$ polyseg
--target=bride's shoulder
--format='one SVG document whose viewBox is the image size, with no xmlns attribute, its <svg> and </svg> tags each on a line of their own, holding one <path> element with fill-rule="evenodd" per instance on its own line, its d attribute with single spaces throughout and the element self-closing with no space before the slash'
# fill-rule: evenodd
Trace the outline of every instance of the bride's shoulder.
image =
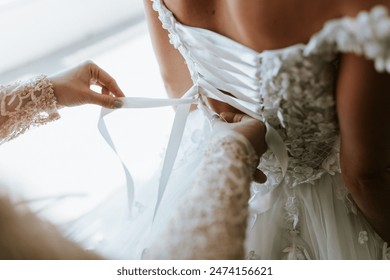
<svg viewBox="0 0 390 280">
<path fill-rule="evenodd" d="M 340 23 L 345 19 L 349 19 L 353 20 L 357 19 L 360 14 L 368 14 L 376 10 L 386 10 L 390 13 L 390 0 L 375 0 L 371 1 L 363 0 L 352 0 L 334 1 L 320 0 L 314 4 L 315 3 L 310 3 L 304 0 L 296 0 L 301 2 L 303 7 L 304 7 L 302 16 L 309 19 L 310 23 L 305 26 L 306 27 L 301 30 L 308 39 L 313 35 L 323 30 L 330 22 L 335 24 Z"/>
<path fill-rule="evenodd" d="M 388 51 L 390 48 L 390 18 L 389 14 L 390 6 L 390 0 L 382 1 L 345 0 L 342 16 L 331 18 L 325 21 L 322 28 L 310 38 L 309 42 L 306 46 L 305 51 L 305 55 L 316 55 L 342 53 L 351 53 L 364 56 L 369 59 L 375 62 L 376 70 L 380 72 L 386 70 L 390 73 L 390 54 Z"/>
<path fill-rule="evenodd" d="M 379 0 L 375 1 L 359 0 L 345 0 L 340 2 L 342 3 L 340 6 L 341 11 L 344 16 L 354 17 L 358 15 L 359 13 L 372 10 L 375 6 L 382 6 L 390 10 L 390 0 Z"/>
</svg>

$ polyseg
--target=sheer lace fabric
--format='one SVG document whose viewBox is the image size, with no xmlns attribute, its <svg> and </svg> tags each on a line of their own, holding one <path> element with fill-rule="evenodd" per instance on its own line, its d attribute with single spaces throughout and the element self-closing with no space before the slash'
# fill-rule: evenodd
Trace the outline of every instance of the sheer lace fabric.
<svg viewBox="0 0 390 280">
<path fill-rule="evenodd" d="M 171 217 L 167 226 L 149 251 L 146 257 L 154 259 L 243 259 L 245 254 L 244 249 L 244 243 L 246 232 L 246 222 L 248 215 L 247 203 L 250 195 L 249 189 L 256 166 L 258 162 L 258 158 L 250 144 L 244 137 L 237 133 L 224 131 L 219 133 L 212 138 L 203 159 L 196 179 L 190 191 Z"/>
<path fill-rule="evenodd" d="M 0 129 L 0 144 L 10 140 L 24 133 L 29 128 L 32 126 L 38 126 L 50 122 L 59 118 L 56 105 L 56 100 L 54 93 L 53 86 L 47 77 L 42 75 L 27 82 L 17 82 L 11 85 L 5 86 L 0 86 L 0 114 L 5 120 Z"/>
</svg>

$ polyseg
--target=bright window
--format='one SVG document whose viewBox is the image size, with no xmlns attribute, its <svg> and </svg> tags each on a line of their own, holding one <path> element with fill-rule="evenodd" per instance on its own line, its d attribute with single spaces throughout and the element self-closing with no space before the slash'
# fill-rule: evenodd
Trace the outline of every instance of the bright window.
<svg viewBox="0 0 390 280">
<path fill-rule="evenodd" d="M 104 32 L 108 32 L 112 29 L 127 25 L 131 25 L 134 20 L 142 16 L 142 1 L 136 0 L 19 0 L 0 0 L 0 36 L 1 40 L 0 57 L 0 75 L 8 70 L 16 68 L 28 62 L 35 60 L 84 40 L 93 38 Z"/>
<path fill-rule="evenodd" d="M 111 74 L 116 80 L 127 96 L 158 97 L 166 97 L 150 42 L 140 0 L 7 0 L 0 0 L 0 28 L 1 38 L 0 67 L 8 71 L 0 71 L 0 83 L 43 73 L 50 73 L 78 63 L 86 59 L 91 59 Z M 31 130 L 17 139 L 0 146 L 0 192 L 4 188 L 27 200 L 39 199 L 32 206 L 36 209 L 46 209 L 40 213 L 57 223 L 77 217 L 103 200 L 115 190 L 125 189 L 123 172 L 119 160 L 100 136 L 96 126 L 101 108 L 92 104 L 60 110 L 61 119 L 51 124 Z M 149 180 L 159 165 L 169 134 L 173 118 L 173 110 L 168 107 L 162 108 L 131 110 L 121 110 L 107 117 L 108 128 L 120 154 L 132 173 L 137 186 L 142 186 L 142 182 Z M 65 199 L 55 199 L 64 195 Z"/>
</svg>

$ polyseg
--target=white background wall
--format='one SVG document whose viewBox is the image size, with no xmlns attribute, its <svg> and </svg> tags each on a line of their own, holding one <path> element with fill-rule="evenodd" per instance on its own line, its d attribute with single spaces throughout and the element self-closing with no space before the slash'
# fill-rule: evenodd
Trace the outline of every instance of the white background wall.
<svg viewBox="0 0 390 280">
<path fill-rule="evenodd" d="M 118 9 L 118 13 L 107 12 L 110 5 L 107 0 L 90 1 L 86 0 L 7 0 L 0 0 L 0 65 L 6 60 L 15 65 L 15 59 L 24 64 L 11 71 L 0 73 L 0 84 L 13 80 L 23 80 L 31 76 L 43 73 L 49 74 L 90 58 L 111 74 L 127 96 L 157 97 L 161 98 L 166 96 L 149 38 L 146 23 L 143 19 L 134 20 L 134 17 L 143 16 L 141 0 L 112 0 L 113 3 L 123 3 L 122 9 Z M 74 219 L 103 201 L 114 192 L 125 190 L 124 174 L 117 158 L 101 137 L 96 126 L 100 113 L 100 107 L 95 105 L 84 105 L 60 110 L 61 119 L 53 123 L 34 129 L 14 140 L 0 146 L 0 195 L 4 190 L 13 194 L 18 199 L 39 199 L 47 197 L 53 198 L 30 205 L 35 209 L 40 209 L 49 205 L 41 214 L 57 223 Z M 162 155 L 167 142 L 173 119 L 173 110 L 169 107 L 161 109 L 120 110 L 107 117 L 107 124 L 119 153 L 132 173 L 137 186 L 142 188 L 160 164 Z M 36 2 L 35 10 L 31 7 L 30 14 L 45 14 L 41 17 L 35 17 L 34 22 L 17 21 L 8 14 L 7 18 L 16 22 L 12 29 L 19 29 L 17 36 L 4 26 L 6 8 L 10 13 L 22 12 L 30 2 Z M 50 4 L 57 11 L 66 11 L 80 16 L 72 16 L 73 20 L 68 20 L 69 14 L 59 13 L 56 21 L 63 31 L 58 33 L 58 27 L 39 22 L 49 14 L 41 12 L 41 4 L 50 2 L 62 3 L 62 9 Z M 25 57 L 33 58 L 34 62 L 28 63 L 17 55 L 18 52 Z M 13 46 L 3 43 L 6 31 L 9 43 L 11 37 Z M 87 18 L 81 17 L 80 8 L 89 13 Z M 54 198 L 63 195 L 71 195 L 62 201 Z M 46 30 L 34 29 L 32 26 L 45 26 Z M 54 34 L 44 37 L 31 34 Z M 123 19 L 129 21 L 122 24 Z M 126 19 L 126 12 L 130 18 Z"/>
<path fill-rule="evenodd" d="M 142 1 L 138 0 L 0 0 L 0 74 L 8 70 L 12 69 L 78 42 L 90 38 L 103 31 L 118 26 L 123 25 L 137 17 L 142 16 Z"/>
</svg>

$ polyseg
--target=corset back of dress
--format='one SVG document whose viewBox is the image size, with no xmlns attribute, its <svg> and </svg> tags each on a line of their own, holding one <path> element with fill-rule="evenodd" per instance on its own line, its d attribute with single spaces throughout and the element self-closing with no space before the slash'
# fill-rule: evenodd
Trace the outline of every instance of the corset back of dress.
<svg viewBox="0 0 390 280">
<path fill-rule="evenodd" d="M 289 159 L 287 177 L 291 177 L 293 185 L 303 182 L 312 181 L 325 172 L 339 172 L 337 149 L 335 145 L 338 133 L 334 96 L 334 79 L 336 72 L 335 55 L 304 55 L 306 45 L 298 44 L 287 48 L 263 52 L 259 53 L 237 42 L 219 34 L 205 29 L 187 26 L 179 23 L 161 1 L 154 1 L 154 9 L 159 12 L 159 16 L 164 28 L 168 30 L 171 44 L 180 51 L 184 58 L 191 74 L 194 84 L 198 84 L 201 96 L 211 98 L 225 102 L 238 109 L 252 116 L 260 116 L 262 120 L 266 121 L 276 129 L 285 143 Z M 269 151 L 263 157 L 260 167 L 264 172 L 282 173 L 281 167 L 273 153 Z M 231 96 L 226 95 L 221 92 L 229 92 Z M 288 175 L 294 173 L 294 177 Z"/>
</svg>

